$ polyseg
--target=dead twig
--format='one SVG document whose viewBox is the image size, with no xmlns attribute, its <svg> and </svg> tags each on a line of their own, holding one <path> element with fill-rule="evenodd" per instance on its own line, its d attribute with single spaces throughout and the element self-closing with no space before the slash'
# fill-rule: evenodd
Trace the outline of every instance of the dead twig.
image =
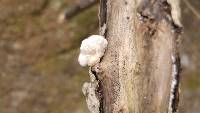
<svg viewBox="0 0 200 113">
<path fill-rule="evenodd" d="M 68 8 L 62 13 L 60 15 L 58 19 L 59 20 L 57 21 L 62 23 L 64 20 L 69 19 L 80 13 L 85 10 L 89 8 L 99 2 L 97 1 L 99 0 L 79 0 L 81 1 L 77 4 L 75 4 L 75 5 Z"/>
<path fill-rule="evenodd" d="M 191 2 L 190 4 L 188 0 L 183 0 L 183 1 L 185 4 L 192 12 L 198 19 L 200 19 L 200 15 L 198 11 L 191 5 Z"/>
</svg>

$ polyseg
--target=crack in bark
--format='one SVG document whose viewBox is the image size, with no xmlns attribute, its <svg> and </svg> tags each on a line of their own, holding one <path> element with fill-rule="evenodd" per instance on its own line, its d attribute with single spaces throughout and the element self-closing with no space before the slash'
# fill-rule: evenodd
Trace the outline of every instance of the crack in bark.
<svg viewBox="0 0 200 113">
<path fill-rule="evenodd" d="M 100 104 L 99 108 L 99 112 L 102 113 L 104 113 L 104 109 L 103 102 L 104 99 L 103 94 L 103 86 L 101 81 L 99 80 L 98 79 L 99 83 L 98 81 L 99 85 L 99 88 L 98 86 L 97 91 L 98 95 L 97 93 L 99 100 Z"/>
<path fill-rule="evenodd" d="M 166 6 L 167 4 L 170 8 L 170 12 L 168 12 L 170 16 L 170 18 L 172 19 L 168 20 L 172 27 L 172 30 L 175 34 L 174 43 L 175 47 L 174 52 L 175 61 L 171 62 L 174 64 L 171 64 L 176 66 L 176 71 L 177 71 L 175 75 L 174 75 L 176 82 L 176 83 L 173 90 L 172 94 L 174 98 L 172 99 L 172 103 L 170 107 L 171 107 L 172 111 L 168 111 L 168 112 L 172 112 L 173 113 L 177 112 L 178 108 L 179 100 L 179 92 L 180 94 L 179 90 L 180 80 L 181 68 L 181 64 L 179 54 L 179 49 L 178 49 L 180 45 L 181 41 L 181 38 L 180 37 L 183 32 L 183 27 L 177 23 L 175 22 L 178 20 L 173 20 L 172 10 L 173 6 L 172 6 L 173 4 L 168 1 L 166 1 Z"/>
<path fill-rule="evenodd" d="M 101 72 L 100 68 L 99 70 L 99 65 L 98 64 L 94 66 L 91 68 L 92 75 L 93 74 L 94 75 L 96 80 L 98 83 L 98 87 L 96 89 L 96 94 L 99 100 L 100 105 L 99 108 L 99 113 L 104 113 L 103 100 L 104 100 L 103 93 L 103 86 L 102 82 L 99 77 L 98 77 Z"/>
<path fill-rule="evenodd" d="M 100 25 L 102 28 L 105 23 L 106 25 L 107 20 L 107 0 L 100 0 L 100 10 L 99 15 Z"/>
<path fill-rule="evenodd" d="M 105 36 L 106 38 L 107 30 L 107 0 L 100 0 L 100 4 L 99 19 L 100 31 L 101 35 Z"/>
<path fill-rule="evenodd" d="M 173 78 L 177 81 L 176 82 L 175 86 L 173 86 L 174 88 L 172 94 L 174 98 L 171 100 L 172 102 L 171 106 L 168 106 L 172 108 L 172 111 L 170 112 L 175 113 L 176 112 L 178 108 L 179 98 L 179 86 L 180 80 L 181 66 L 180 59 L 179 55 L 175 55 L 175 61 L 172 61 L 173 65 L 177 66 L 176 67 L 175 71 L 177 71 L 174 76 L 176 78 Z"/>
<path fill-rule="evenodd" d="M 107 35 L 107 1 L 109 0 L 100 0 L 100 4 L 99 15 L 99 20 L 100 30 L 100 34 L 104 36 L 106 39 Z M 102 75 L 101 72 L 99 73 L 96 68 L 95 70 L 93 70 L 94 75 L 95 75 L 99 85 L 97 89 L 97 94 L 99 98 L 100 105 L 99 110 L 100 113 L 105 113 L 104 101 L 105 99 L 103 93 L 103 87 L 102 78 L 99 78 L 99 75 Z M 102 59 L 101 57 L 100 61 L 100 63 Z"/>
</svg>

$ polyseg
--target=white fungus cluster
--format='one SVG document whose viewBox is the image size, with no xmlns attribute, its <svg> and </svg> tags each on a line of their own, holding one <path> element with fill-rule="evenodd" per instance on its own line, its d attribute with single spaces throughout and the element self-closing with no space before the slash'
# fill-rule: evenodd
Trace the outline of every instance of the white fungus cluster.
<svg viewBox="0 0 200 113">
<path fill-rule="evenodd" d="M 92 66 L 98 63 L 99 61 L 100 63 L 100 59 L 104 54 L 105 50 L 108 44 L 107 40 L 102 36 L 98 35 L 93 35 L 83 40 L 81 44 L 79 57 L 78 60 L 80 65 L 83 66 L 87 66 L 85 65 Z"/>
</svg>

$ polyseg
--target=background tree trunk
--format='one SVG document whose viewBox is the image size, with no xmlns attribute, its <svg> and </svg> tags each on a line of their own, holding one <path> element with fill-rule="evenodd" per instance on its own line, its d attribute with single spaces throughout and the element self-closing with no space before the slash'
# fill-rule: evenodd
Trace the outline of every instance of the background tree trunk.
<svg viewBox="0 0 200 113">
<path fill-rule="evenodd" d="M 98 83 L 96 93 L 99 100 L 99 113 L 171 113 L 176 111 L 178 100 L 178 89 L 180 69 L 180 62 L 178 52 L 179 38 L 182 31 L 179 19 L 180 17 L 180 10 L 178 5 L 179 1 L 177 0 L 105 0 L 100 0 L 100 32 L 108 41 L 108 47 L 99 65 L 92 67 L 92 71 Z"/>
</svg>

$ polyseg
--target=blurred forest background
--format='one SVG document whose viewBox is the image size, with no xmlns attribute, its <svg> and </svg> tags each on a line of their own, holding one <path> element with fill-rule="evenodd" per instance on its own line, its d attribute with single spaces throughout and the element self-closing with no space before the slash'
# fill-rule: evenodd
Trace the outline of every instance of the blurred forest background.
<svg viewBox="0 0 200 113">
<path fill-rule="evenodd" d="M 59 20 L 63 12 L 67 9 L 76 4 L 79 4 L 79 0 L 0 0 L 0 113 L 89 113 L 86 106 L 85 99 L 81 91 L 82 86 L 84 82 L 89 81 L 87 68 L 80 67 L 77 61 L 81 41 L 86 37 L 92 34 L 98 34 L 98 4 L 94 5 L 71 18 L 67 20 Z M 181 51 L 182 64 L 183 68 L 181 82 L 182 83 L 181 88 L 180 113 L 200 113 L 200 43 L 200 0 L 181 0 L 182 14 L 182 22 L 184 26 L 184 30 L 183 43 Z"/>
</svg>

